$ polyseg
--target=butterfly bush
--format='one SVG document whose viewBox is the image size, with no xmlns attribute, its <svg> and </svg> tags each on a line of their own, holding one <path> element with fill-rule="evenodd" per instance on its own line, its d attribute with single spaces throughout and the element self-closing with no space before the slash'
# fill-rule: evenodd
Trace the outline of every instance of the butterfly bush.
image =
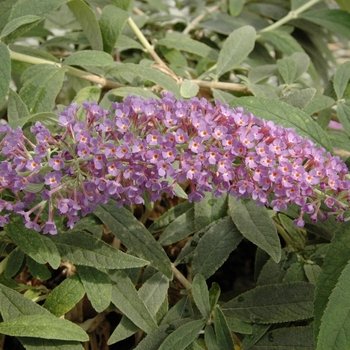
<svg viewBox="0 0 350 350">
<path fill-rule="evenodd" d="M 121 103 L 112 103 L 112 112 L 100 108 L 96 102 L 82 104 L 83 119 L 76 103 L 71 104 L 58 116 L 62 132 L 54 134 L 38 121 L 30 129 L 32 135 L 26 134 L 19 128 L 13 130 L 7 125 L 0 127 L 2 160 L 0 167 L 1 198 L 0 203 L 0 227 L 8 223 L 11 213 L 23 215 L 26 227 L 45 233 L 56 234 L 57 230 L 54 218 L 57 214 L 67 218 L 67 226 L 71 228 L 81 217 L 93 212 L 97 205 L 106 203 L 112 198 L 116 200 L 118 206 L 157 201 L 164 192 L 173 197 L 175 184 L 188 183 L 188 200 L 199 202 L 208 190 L 218 197 L 227 193 L 237 198 L 251 198 L 261 205 L 271 206 L 276 211 L 286 210 L 288 204 L 297 204 L 301 208 L 299 217 L 293 222 L 300 227 L 304 227 L 303 214 L 310 214 L 313 222 L 333 214 L 340 220 L 344 220 L 343 215 L 348 206 L 350 182 L 346 177 L 348 170 L 342 161 L 311 141 L 301 137 L 292 129 L 276 125 L 271 121 L 259 119 L 241 108 L 233 109 L 217 101 L 215 106 L 205 99 L 177 100 L 168 92 L 159 99 L 142 99 L 131 95 Z M 321 210 L 322 203 L 327 210 Z"/>
</svg>

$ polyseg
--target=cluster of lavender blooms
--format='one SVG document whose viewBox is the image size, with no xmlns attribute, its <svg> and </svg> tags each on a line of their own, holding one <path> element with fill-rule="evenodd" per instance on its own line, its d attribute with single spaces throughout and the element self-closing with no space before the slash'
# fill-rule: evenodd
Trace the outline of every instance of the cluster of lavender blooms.
<svg viewBox="0 0 350 350">
<path fill-rule="evenodd" d="M 144 203 L 145 198 L 152 202 L 160 198 L 163 192 L 173 196 L 175 183 L 189 183 L 189 201 L 201 201 L 205 191 L 212 191 L 216 197 L 227 193 L 238 198 L 252 198 L 260 205 L 271 206 L 275 211 L 285 210 L 290 202 L 301 206 L 300 217 L 293 222 L 300 227 L 304 226 L 303 213 L 310 214 L 313 221 L 319 216 L 324 219 L 330 214 L 335 214 L 341 221 L 349 200 L 350 181 L 344 178 L 348 171 L 346 165 L 337 157 L 316 146 L 312 141 L 301 137 L 292 129 L 276 126 L 273 122 L 259 119 L 239 108 L 235 110 L 217 102 L 215 106 L 205 99 L 177 100 L 168 92 L 160 100 L 152 99 L 145 100 L 134 96 L 128 96 L 123 103 L 112 103 L 113 113 L 102 109 L 95 103 L 83 103 L 84 119 L 78 119 L 78 104 L 69 105 L 59 116 L 59 124 L 63 130 L 60 134 L 53 134 L 38 121 L 30 129 L 32 136 L 25 136 L 20 128 L 13 130 L 8 126 L 0 126 L 0 132 L 3 136 L 0 146 L 3 159 L 0 166 L 1 199 L 0 204 L 0 227 L 9 222 L 9 214 L 14 213 L 24 216 L 25 227 L 52 234 L 58 233 L 53 216 L 57 214 L 67 217 L 67 226 L 72 228 L 79 218 L 93 212 L 97 205 L 107 203 L 110 198 L 115 198 L 119 206 Z M 324 214 L 320 209 L 322 202 L 330 209 Z"/>
</svg>

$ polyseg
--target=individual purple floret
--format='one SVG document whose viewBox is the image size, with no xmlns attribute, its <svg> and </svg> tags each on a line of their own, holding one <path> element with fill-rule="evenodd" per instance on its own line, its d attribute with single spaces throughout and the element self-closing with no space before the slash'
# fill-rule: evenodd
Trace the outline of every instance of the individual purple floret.
<svg viewBox="0 0 350 350">
<path fill-rule="evenodd" d="M 294 130 L 275 125 L 272 121 L 261 120 L 241 108 L 231 109 L 218 102 L 214 105 L 205 99 L 176 100 L 170 92 L 158 100 L 128 96 L 123 103 L 112 103 L 113 113 L 102 109 L 95 103 L 83 102 L 82 109 L 85 113 L 84 120 L 78 118 L 78 106 L 74 103 L 59 115 L 59 124 L 62 128 L 62 133 L 55 135 L 39 122 L 31 127 L 34 143 L 25 136 L 20 128 L 13 130 L 8 126 L 0 126 L 0 132 L 3 136 L 0 145 L 3 160 L 0 165 L 1 194 L 7 193 L 6 199 L 13 197 L 13 201 L 0 200 L 0 227 L 9 222 L 9 213 L 14 212 L 23 216 L 27 227 L 45 233 L 56 234 L 57 230 L 54 220 L 54 213 L 66 217 L 68 227 L 72 228 L 79 218 L 93 212 L 97 205 L 107 203 L 110 198 L 116 199 L 119 206 L 145 203 L 145 199 L 155 201 L 165 192 L 173 197 L 175 184 L 187 182 L 189 190 L 188 200 L 200 202 L 206 191 L 212 191 L 216 197 L 227 193 L 238 198 L 252 198 L 260 205 L 271 206 L 275 211 L 285 210 L 289 204 L 297 204 L 302 209 L 294 224 L 300 227 L 304 226 L 303 214 L 309 214 L 312 221 L 334 214 L 340 221 L 349 205 L 350 180 L 346 179 L 347 168 L 340 158 L 330 154 L 310 140 L 300 137 Z M 327 214 L 320 210 L 323 201 L 328 209 Z"/>
</svg>

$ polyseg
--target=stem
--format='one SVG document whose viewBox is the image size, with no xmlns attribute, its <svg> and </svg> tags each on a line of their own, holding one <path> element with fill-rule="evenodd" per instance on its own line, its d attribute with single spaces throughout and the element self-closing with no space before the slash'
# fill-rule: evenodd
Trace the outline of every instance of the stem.
<svg viewBox="0 0 350 350">
<path fill-rule="evenodd" d="M 206 10 L 204 11 L 190 22 L 183 31 L 183 34 L 188 34 L 203 18 L 209 13 L 210 13 L 214 12 L 220 8 L 220 5 L 216 5 L 208 9 L 204 9 Z"/>
<path fill-rule="evenodd" d="M 321 1 L 322 0 L 310 0 L 310 1 L 301 6 L 295 10 L 294 11 L 290 11 L 287 15 L 276 22 L 265 28 L 261 30 L 260 29 L 260 33 L 266 32 L 274 30 L 278 28 L 284 24 L 294 19 L 298 18 L 299 15 L 314 5 Z"/>
<path fill-rule="evenodd" d="M 217 89 L 234 91 L 239 92 L 245 92 L 245 93 L 249 92 L 249 90 L 246 85 L 242 84 L 234 83 L 230 83 L 214 81 L 213 81 L 192 80 L 190 81 L 195 84 L 196 84 L 201 87 L 211 88 L 215 88 Z"/>
<path fill-rule="evenodd" d="M 186 289 L 187 290 L 191 290 L 192 286 L 191 284 L 184 276 L 175 266 L 174 264 L 171 264 L 172 270 L 175 277 Z"/>
<path fill-rule="evenodd" d="M 167 67 L 165 63 L 163 61 L 158 55 L 155 51 L 154 48 L 148 41 L 138 27 L 131 17 L 128 18 L 128 23 L 141 43 L 150 54 L 157 63 L 162 66 Z"/>
<path fill-rule="evenodd" d="M 274 222 L 278 232 L 282 237 L 286 243 L 290 246 L 297 249 L 296 244 L 291 238 L 282 226 L 275 221 Z"/>
<path fill-rule="evenodd" d="M 111 88 L 116 88 L 124 86 L 124 85 L 108 80 L 104 78 L 84 71 L 73 67 L 67 66 L 62 66 L 62 64 L 48 60 L 43 59 L 23 54 L 19 53 L 9 50 L 11 59 L 32 64 L 47 64 L 55 66 L 59 68 L 64 68 L 67 74 L 98 84 L 104 87 Z"/>
</svg>

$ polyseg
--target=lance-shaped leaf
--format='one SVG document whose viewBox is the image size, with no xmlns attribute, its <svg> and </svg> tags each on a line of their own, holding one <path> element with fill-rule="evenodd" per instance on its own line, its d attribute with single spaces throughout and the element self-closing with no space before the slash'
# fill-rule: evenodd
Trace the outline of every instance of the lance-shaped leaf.
<svg viewBox="0 0 350 350">
<path fill-rule="evenodd" d="M 80 24 L 87 38 L 88 39 L 93 50 L 97 50 L 102 51 L 103 49 L 103 41 L 99 24 L 92 10 L 85 1 L 81 0 L 72 0 L 67 4 L 69 8 L 72 12 L 77 20 Z"/>
<path fill-rule="evenodd" d="M 109 278 L 106 272 L 102 271 L 98 269 L 88 266 L 82 266 L 76 265 L 77 270 L 82 283 L 86 292 L 87 296 L 91 303 L 94 309 L 98 312 L 102 312 L 109 306 L 111 299 L 112 286 Z"/>
<path fill-rule="evenodd" d="M 321 319 L 322 319 L 331 295 L 338 282 L 342 272 L 348 264 L 350 253 L 350 223 L 346 222 L 336 231 L 333 239 L 327 251 L 323 264 L 322 271 L 316 283 L 316 291 L 314 305 L 315 320 L 314 321 L 314 339 L 317 339 L 318 333 L 321 325 Z"/>
<path fill-rule="evenodd" d="M 220 220 L 213 224 L 199 241 L 193 257 L 192 270 L 193 275 L 198 273 L 202 274 L 205 278 L 209 278 L 226 260 L 231 252 L 235 249 L 242 239 L 242 235 L 234 225 L 230 217 L 225 218 Z"/>
<path fill-rule="evenodd" d="M 104 52 L 99 51 L 95 50 L 86 50 L 82 51 L 79 51 L 74 53 L 69 56 L 64 60 L 63 65 L 68 65 L 73 66 L 71 65 L 82 66 L 108 66 L 112 64 L 113 63 L 113 59 L 111 55 Z"/>
<path fill-rule="evenodd" d="M 103 8 L 99 21 L 103 42 L 103 47 L 104 51 L 108 53 L 112 53 L 118 39 L 127 20 L 129 16 L 128 12 L 124 11 L 123 10 L 112 5 L 108 5 Z"/>
<path fill-rule="evenodd" d="M 238 318 L 246 322 L 260 323 L 264 324 L 286 322 L 309 319 L 313 316 L 314 285 L 302 282 L 297 282 L 293 283 L 272 284 L 256 288 L 244 293 L 223 305 L 221 308 L 225 315 Z"/>
<path fill-rule="evenodd" d="M 178 328 L 168 336 L 158 349 L 160 350 L 183 350 L 197 338 L 204 325 L 205 325 L 205 321 L 201 320 L 197 320 L 189 322 L 183 325 Z"/>
<path fill-rule="evenodd" d="M 322 350 L 331 349 L 348 349 L 350 346 L 350 309 L 349 311 L 350 297 L 349 293 L 350 285 L 350 263 L 349 261 L 341 273 L 341 274 L 336 285 L 331 294 L 326 308 L 322 317 L 319 333 L 317 339 L 317 349 Z"/>
<path fill-rule="evenodd" d="M 230 350 L 234 348 L 233 340 L 231 334 L 231 332 L 228 326 L 225 316 L 221 310 L 219 306 L 216 306 L 214 310 L 214 325 L 216 336 L 218 347 L 221 350 Z"/>
<path fill-rule="evenodd" d="M 164 302 L 167 298 L 167 293 L 169 286 L 169 280 L 161 273 L 159 272 L 155 274 L 144 283 L 138 291 L 139 296 L 141 297 L 150 313 L 155 319 L 157 314 Z M 130 336 L 139 330 L 139 327 L 134 324 L 131 320 L 124 315 L 122 319 L 108 341 L 108 344 L 112 344 L 117 342 Z"/>
<path fill-rule="evenodd" d="M 147 333 L 150 333 L 156 329 L 157 329 L 157 325 L 153 317 L 145 304 L 145 303 L 136 290 L 132 282 L 128 276 L 122 271 L 116 271 L 112 273 L 111 272 L 110 276 L 114 283 L 112 287 L 112 291 L 111 300 L 115 306 L 119 309 L 136 325 Z"/>
<path fill-rule="evenodd" d="M 7 47 L 4 43 L 0 42 L 0 64 L 1 68 L 0 73 L 0 102 L 4 99 L 7 94 L 9 88 L 11 76 L 11 64 L 10 53 Z"/>
<path fill-rule="evenodd" d="M 229 212 L 234 223 L 243 236 L 268 253 L 277 263 L 281 257 L 281 249 L 280 242 L 275 225 L 273 223 L 265 207 L 259 207 L 253 200 L 243 201 L 238 200 L 231 196 L 229 198 Z"/>
<path fill-rule="evenodd" d="M 62 259 L 78 265 L 91 266 L 97 268 L 124 269 L 125 268 L 141 267 L 149 263 L 144 260 L 122 252 L 105 243 L 105 242 L 83 231 L 74 231 L 67 233 L 60 233 L 59 235 L 51 237 L 51 238 L 57 247 L 62 257 Z"/>
<path fill-rule="evenodd" d="M 336 93 L 338 100 L 343 98 L 343 96 L 349 82 L 350 76 L 350 62 L 348 61 L 344 63 L 337 69 L 337 70 L 334 75 L 333 84 L 334 89 Z"/>
<path fill-rule="evenodd" d="M 41 65 L 43 69 L 39 71 L 36 70 L 36 75 L 25 81 L 23 86 L 21 89 L 19 94 L 24 103 L 27 105 L 28 109 L 31 114 L 50 111 L 52 110 L 57 96 L 62 86 L 65 73 L 63 69 L 50 65 Z"/>
<path fill-rule="evenodd" d="M 194 301 L 197 307 L 203 316 L 204 318 L 209 319 L 211 311 L 211 306 L 209 300 L 209 294 L 207 286 L 205 279 L 202 275 L 198 274 L 194 277 L 192 285 L 192 293 Z"/>
<path fill-rule="evenodd" d="M 47 298 L 45 302 L 44 307 L 57 317 L 61 317 L 75 306 L 83 297 L 85 293 L 85 290 L 82 283 L 77 275 L 74 275 L 70 278 L 66 279 L 51 291 Z"/>
<path fill-rule="evenodd" d="M 35 337 L 47 339 L 69 340 L 78 341 L 88 341 L 89 339 L 88 335 L 83 330 L 83 329 L 71 322 L 66 320 L 47 315 L 27 315 L 25 316 L 19 316 L 14 319 L 0 323 L 0 333 L 13 336 L 24 337 Z"/>
<path fill-rule="evenodd" d="M 16 92 L 11 89 L 9 90 L 8 105 L 8 119 L 9 123 L 13 122 L 19 119 L 24 118 L 29 116 L 29 112 L 26 105 L 25 104 Z"/>
<path fill-rule="evenodd" d="M 248 112 L 253 113 L 256 117 L 274 121 L 276 124 L 295 129 L 297 133 L 306 138 L 310 138 L 328 150 L 332 151 L 332 145 L 327 135 L 323 129 L 304 112 L 284 102 L 278 100 L 258 97 L 242 97 L 234 100 L 230 103 L 231 107 L 244 107 Z"/>
<path fill-rule="evenodd" d="M 172 278 L 172 274 L 170 260 L 161 246 L 154 238 L 151 234 L 129 211 L 124 208 L 117 208 L 114 202 L 111 202 L 105 205 L 99 205 L 94 212 L 94 213 L 105 225 L 109 227 L 114 235 L 129 249 L 135 254 L 142 258 L 146 259 L 151 262 L 152 266 L 160 271 L 170 279 Z"/>
<path fill-rule="evenodd" d="M 250 26 L 244 26 L 233 31 L 224 42 L 219 54 L 216 73 L 218 77 L 238 66 L 249 54 L 253 49 L 255 44 L 256 34 L 254 27 Z"/>
<path fill-rule="evenodd" d="M 42 20 L 42 17 L 34 15 L 26 15 L 14 19 L 8 23 L 6 25 L 3 29 L 0 35 L 0 39 L 2 39 L 22 26 L 30 23 L 35 24 Z"/>
<path fill-rule="evenodd" d="M 22 223 L 17 220 L 12 219 L 10 223 L 6 227 L 6 233 L 23 252 L 28 255 L 32 258 L 39 263 L 44 264 L 48 262 L 50 263 L 50 265 L 57 268 L 57 261 L 58 251 L 49 243 L 48 245 L 46 238 L 34 230 L 25 228 Z"/>
<path fill-rule="evenodd" d="M 254 346 L 248 349 L 255 350 L 278 350 L 282 349 L 285 350 L 315 350 L 312 334 L 312 327 L 291 327 L 289 328 L 284 328 L 276 329 L 265 334 Z"/>
</svg>

